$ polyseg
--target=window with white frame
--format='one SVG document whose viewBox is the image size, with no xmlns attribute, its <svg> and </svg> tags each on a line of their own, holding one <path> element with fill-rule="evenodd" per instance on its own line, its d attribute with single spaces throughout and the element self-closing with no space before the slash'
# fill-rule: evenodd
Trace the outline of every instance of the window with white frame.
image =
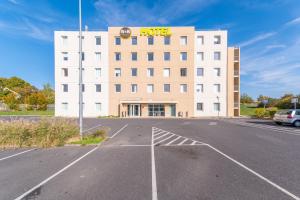
<svg viewBox="0 0 300 200">
<path fill-rule="evenodd" d="M 221 44 L 221 36 L 219 35 L 215 36 L 214 37 L 214 44 Z"/>
<path fill-rule="evenodd" d="M 180 45 L 187 45 L 187 36 L 180 36 Z"/>
<path fill-rule="evenodd" d="M 95 84 L 96 90 L 96 92 L 101 92 L 101 84 Z"/>
<path fill-rule="evenodd" d="M 170 61 L 170 52 L 164 52 L 164 61 Z"/>
<path fill-rule="evenodd" d="M 221 88 L 220 84 L 214 84 L 214 91 L 215 93 L 219 93 L 221 89 Z"/>
<path fill-rule="evenodd" d="M 136 93 L 138 88 L 137 89 L 137 84 L 131 84 L 131 91 L 132 93 Z"/>
<path fill-rule="evenodd" d="M 131 60 L 133 61 L 137 61 L 137 52 L 131 52 Z"/>
<path fill-rule="evenodd" d="M 199 77 L 204 76 L 204 69 L 202 68 L 197 68 L 197 76 Z"/>
<path fill-rule="evenodd" d="M 152 84 L 147 84 L 147 92 L 149 93 L 153 93 L 154 91 L 154 85 Z"/>
<path fill-rule="evenodd" d="M 102 61 L 101 60 L 101 52 L 95 52 L 96 62 Z"/>
<path fill-rule="evenodd" d="M 121 75 L 121 68 L 115 68 L 114 73 L 115 71 L 115 77 L 120 77 Z"/>
<path fill-rule="evenodd" d="M 218 77 L 221 76 L 221 69 L 219 68 L 214 68 L 214 75 Z"/>
<path fill-rule="evenodd" d="M 154 37 L 153 36 L 149 36 L 148 39 L 148 45 L 153 45 L 154 43 Z"/>
<path fill-rule="evenodd" d="M 154 53 L 152 52 L 148 52 L 147 55 L 148 61 L 153 61 L 154 59 Z"/>
<path fill-rule="evenodd" d="M 214 103 L 214 111 L 218 111 L 219 113 L 220 109 L 220 103 Z"/>
<path fill-rule="evenodd" d="M 68 77 L 68 68 L 62 68 L 62 76 L 67 77 Z"/>
<path fill-rule="evenodd" d="M 119 52 L 115 52 L 115 59 L 116 61 L 120 61 L 121 59 L 121 53 Z"/>
<path fill-rule="evenodd" d="M 95 38 L 96 42 L 96 45 L 101 45 L 101 37 L 100 36 L 96 36 Z"/>
<path fill-rule="evenodd" d="M 115 45 L 121 45 L 121 38 L 119 37 L 115 37 Z"/>
<path fill-rule="evenodd" d="M 61 36 L 62 38 L 62 42 L 63 46 L 67 46 L 68 42 L 68 36 Z"/>
<path fill-rule="evenodd" d="M 214 52 L 214 60 L 221 60 L 221 52 Z"/>
<path fill-rule="evenodd" d="M 137 37 L 136 36 L 132 36 L 131 39 L 131 44 L 133 45 L 137 45 Z"/>
<path fill-rule="evenodd" d="M 62 52 L 63 60 L 64 61 L 68 61 L 68 52 Z"/>
<path fill-rule="evenodd" d="M 182 61 L 186 61 L 187 59 L 187 52 L 180 52 L 180 60 Z"/>
<path fill-rule="evenodd" d="M 121 84 L 115 84 L 115 92 L 120 93 L 121 91 Z"/>
<path fill-rule="evenodd" d="M 180 68 L 180 76 L 183 77 L 187 76 L 187 68 Z"/>
<path fill-rule="evenodd" d="M 198 103 L 196 104 L 197 110 L 198 111 L 203 111 L 203 103 Z"/>
<path fill-rule="evenodd" d="M 149 77 L 153 77 L 154 75 L 154 68 L 147 68 L 147 76 Z"/>
<path fill-rule="evenodd" d="M 196 92 L 199 93 L 203 93 L 204 90 L 203 85 L 204 84 L 197 84 L 196 87 Z"/>
<path fill-rule="evenodd" d="M 100 102 L 96 102 L 95 104 L 95 108 L 97 112 L 100 112 L 102 108 L 102 104 Z"/>
<path fill-rule="evenodd" d="M 96 78 L 100 78 L 101 76 L 101 68 L 95 68 L 95 74 Z"/>
<path fill-rule="evenodd" d="M 164 92 L 170 92 L 170 84 L 164 84 L 164 89 L 163 87 Z"/>
<path fill-rule="evenodd" d="M 62 102 L 61 106 L 62 104 L 62 110 L 67 111 L 68 109 L 68 103 L 66 102 Z"/>
<path fill-rule="evenodd" d="M 180 92 L 182 93 L 186 93 L 187 91 L 187 84 L 180 84 Z"/>
<path fill-rule="evenodd" d="M 137 68 L 131 68 L 131 76 L 137 76 Z"/>
<path fill-rule="evenodd" d="M 170 68 L 164 68 L 163 71 L 163 76 L 166 77 L 170 77 Z"/>
<path fill-rule="evenodd" d="M 204 52 L 197 52 L 196 58 L 198 62 L 201 61 L 205 60 L 204 59 Z"/>
<path fill-rule="evenodd" d="M 164 45 L 170 45 L 170 36 L 165 36 L 164 39 Z"/>
<path fill-rule="evenodd" d="M 68 84 L 62 84 L 63 93 L 64 92 L 68 92 Z"/>
<path fill-rule="evenodd" d="M 197 36 L 197 45 L 203 45 L 204 43 L 204 36 L 200 35 L 202 36 Z"/>
</svg>

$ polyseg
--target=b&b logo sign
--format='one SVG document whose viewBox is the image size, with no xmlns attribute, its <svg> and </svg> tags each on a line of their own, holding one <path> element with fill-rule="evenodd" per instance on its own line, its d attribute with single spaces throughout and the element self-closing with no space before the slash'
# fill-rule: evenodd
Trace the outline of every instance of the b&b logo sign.
<svg viewBox="0 0 300 200">
<path fill-rule="evenodd" d="M 125 39 L 129 38 L 131 35 L 131 29 L 127 27 L 123 27 L 120 31 L 120 36 Z"/>
</svg>

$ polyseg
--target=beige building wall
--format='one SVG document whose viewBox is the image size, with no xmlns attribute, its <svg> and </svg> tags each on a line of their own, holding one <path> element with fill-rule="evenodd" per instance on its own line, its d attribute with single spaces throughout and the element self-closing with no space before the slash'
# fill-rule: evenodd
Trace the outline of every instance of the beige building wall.
<svg viewBox="0 0 300 200">
<path fill-rule="evenodd" d="M 234 117 L 240 116 L 240 49 L 235 47 L 229 47 L 227 57 L 228 55 L 227 63 L 228 61 L 227 68 L 228 66 L 227 77 L 228 75 L 227 81 L 228 97 L 227 95 L 228 117 Z"/>
<path fill-rule="evenodd" d="M 194 76 L 194 27 L 170 27 L 172 33 L 170 45 L 164 45 L 164 36 L 154 36 L 154 45 L 148 45 L 147 36 L 140 36 L 140 27 L 130 27 L 132 32 L 131 36 L 137 36 L 137 45 L 131 45 L 131 38 L 125 39 L 121 39 L 121 45 L 115 45 L 115 37 L 119 37 L 121 27 L 109 27 L 108 31 L 109 55 L 109 89 L 110 93 L 109 112 L 112 115 L 120 115 L 127 110 L 127 103 L 140 103 L 142 116 L 148 116 L 148 109 L 147 104 L 152 102 L 155 103 L 162 103 L 166 105 L 176 103 L 176 116 L 178 116 L 178 112 L 182 112 L 184 116 L 190 117 L 194 115 L 194 88 L 193 84 Z M 154 77 L 147 77 L 147 68 L 154 67 Z M 167 93 L 163 91 L 163 84 L 171 84 L 171 91 Z M 180 45 L 180 36 L 187 36 L 187 45 Z M 154 61 L 147 61 L 147 52 L 154 52 Z M 170 61 L 164 61 L 163 52 L 170 52 L 171 57 Z M 187 52 L 187 61 L 180 61 L 180 52 Z M 163 77 L 163 68 L 170 68 L 170 77 Z M 147 84 L 154 84 L 154 93 L 147 93 Z M 180 93 L 180 84 L 187 84 L 187 93 Z M 187 76 L 183 77 L 180 76 L 180 68 L 187 68 Z M 131 93 L 131 84 L 137 84 L 138 88 L 137 93 Z M 121 84 L 122 89 L 120 93 L 115 93 L 115 84 Z M 137 77 L 131 76 L 131 68 L 138 68 Z M 121 61 L 115 61 L 115 52 L 121 52 Z M 131 52 L 137 52 L 137 61 L 131 61 Z M 115 77 L 115 68 L 121 68 L 121 77 Z M 169 106 L 165 106 L 166 116 L 170 116 L 170 110 Z"/>
</svg>

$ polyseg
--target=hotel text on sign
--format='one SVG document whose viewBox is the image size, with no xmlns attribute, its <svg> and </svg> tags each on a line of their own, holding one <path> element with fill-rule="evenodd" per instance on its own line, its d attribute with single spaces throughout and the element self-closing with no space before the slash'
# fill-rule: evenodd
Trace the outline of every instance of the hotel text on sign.
<svg viewBox="0 0 300 200">
<path fill-rule="evenodd" d="M 140 36 L 171 36 L 172 32 L 171 34 L 171 29 L 166 27 L 150 27 L 148 28 L 141 28 L 140 31 Z"/>
</svg>

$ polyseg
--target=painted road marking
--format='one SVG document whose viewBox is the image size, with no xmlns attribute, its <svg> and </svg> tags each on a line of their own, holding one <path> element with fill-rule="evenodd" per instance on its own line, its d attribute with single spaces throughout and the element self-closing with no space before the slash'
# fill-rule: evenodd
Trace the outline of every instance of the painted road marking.
<svg viewBox="0 0 300 200">
<path fill-rule="evenodd" d="M 178 136 L 178 137 L 166 144 L 166 146 L 167 146 L 171 144 L 181 138 L 181 136 Z"/>
<path fill-rule="evenodd" d="M 14 200 L 21 200 L 34 191 L 51 180 L 69 168 L 87 156 L 99 148 L 100 145 L 99 145 L 97 146 L 91 150 L 89 151 L 85 154 L 74 161 L 72 162 L 68 165 L 63 168 L 46 179 L 37 185 L 33 187 L 29 190 L 21 195 Z"/>
<path fill-rule="evenodd" d="M 127 124 L 125 125 L 111 136 L 112 137 L 108 137 L 108 138 L 112 138 L 111 139 L 117 135 L 122 131 L 129 125 Z"/>
<path fill-rule="evenodd" d="M 167 133 L 156 138 L 153 139 L 156 140 L 157 140 L 170 134 L 172 133 L 168 132 Z"/>
<path fill-rule="evenodd" d="M 188 140 L 190 139 L 186 138 L 178 144 L 176 145 L 181 145 L 183 144 Z"/>
<path fill-rule="evenodd" d="M 26 150 L 12 155 L 2 158 L 0 158 L 0 161 L 2 161 L 16 156 L 26 153 L 37 149 L 28 149 L 30 150 Z"/>
<path fill-rule="evenodd" d="M 152 174 L 151 172 L 152 178 L 152 200 L 157 200 L 157 189 L 156 172 L 155 160 L 154 145 L 154 137 L 153 133 L 154 129 L 152 127 L 152 132 L 151 149 L 151 170 Z"/>
<path fill-rule="evenodd" d="M 155 143 L 154 145 L 156 145 L 169 139 L 173 137 L 174 135 L 175 134 L 171 134 L 170 136 L 163 139 Z"/>
</svg>

